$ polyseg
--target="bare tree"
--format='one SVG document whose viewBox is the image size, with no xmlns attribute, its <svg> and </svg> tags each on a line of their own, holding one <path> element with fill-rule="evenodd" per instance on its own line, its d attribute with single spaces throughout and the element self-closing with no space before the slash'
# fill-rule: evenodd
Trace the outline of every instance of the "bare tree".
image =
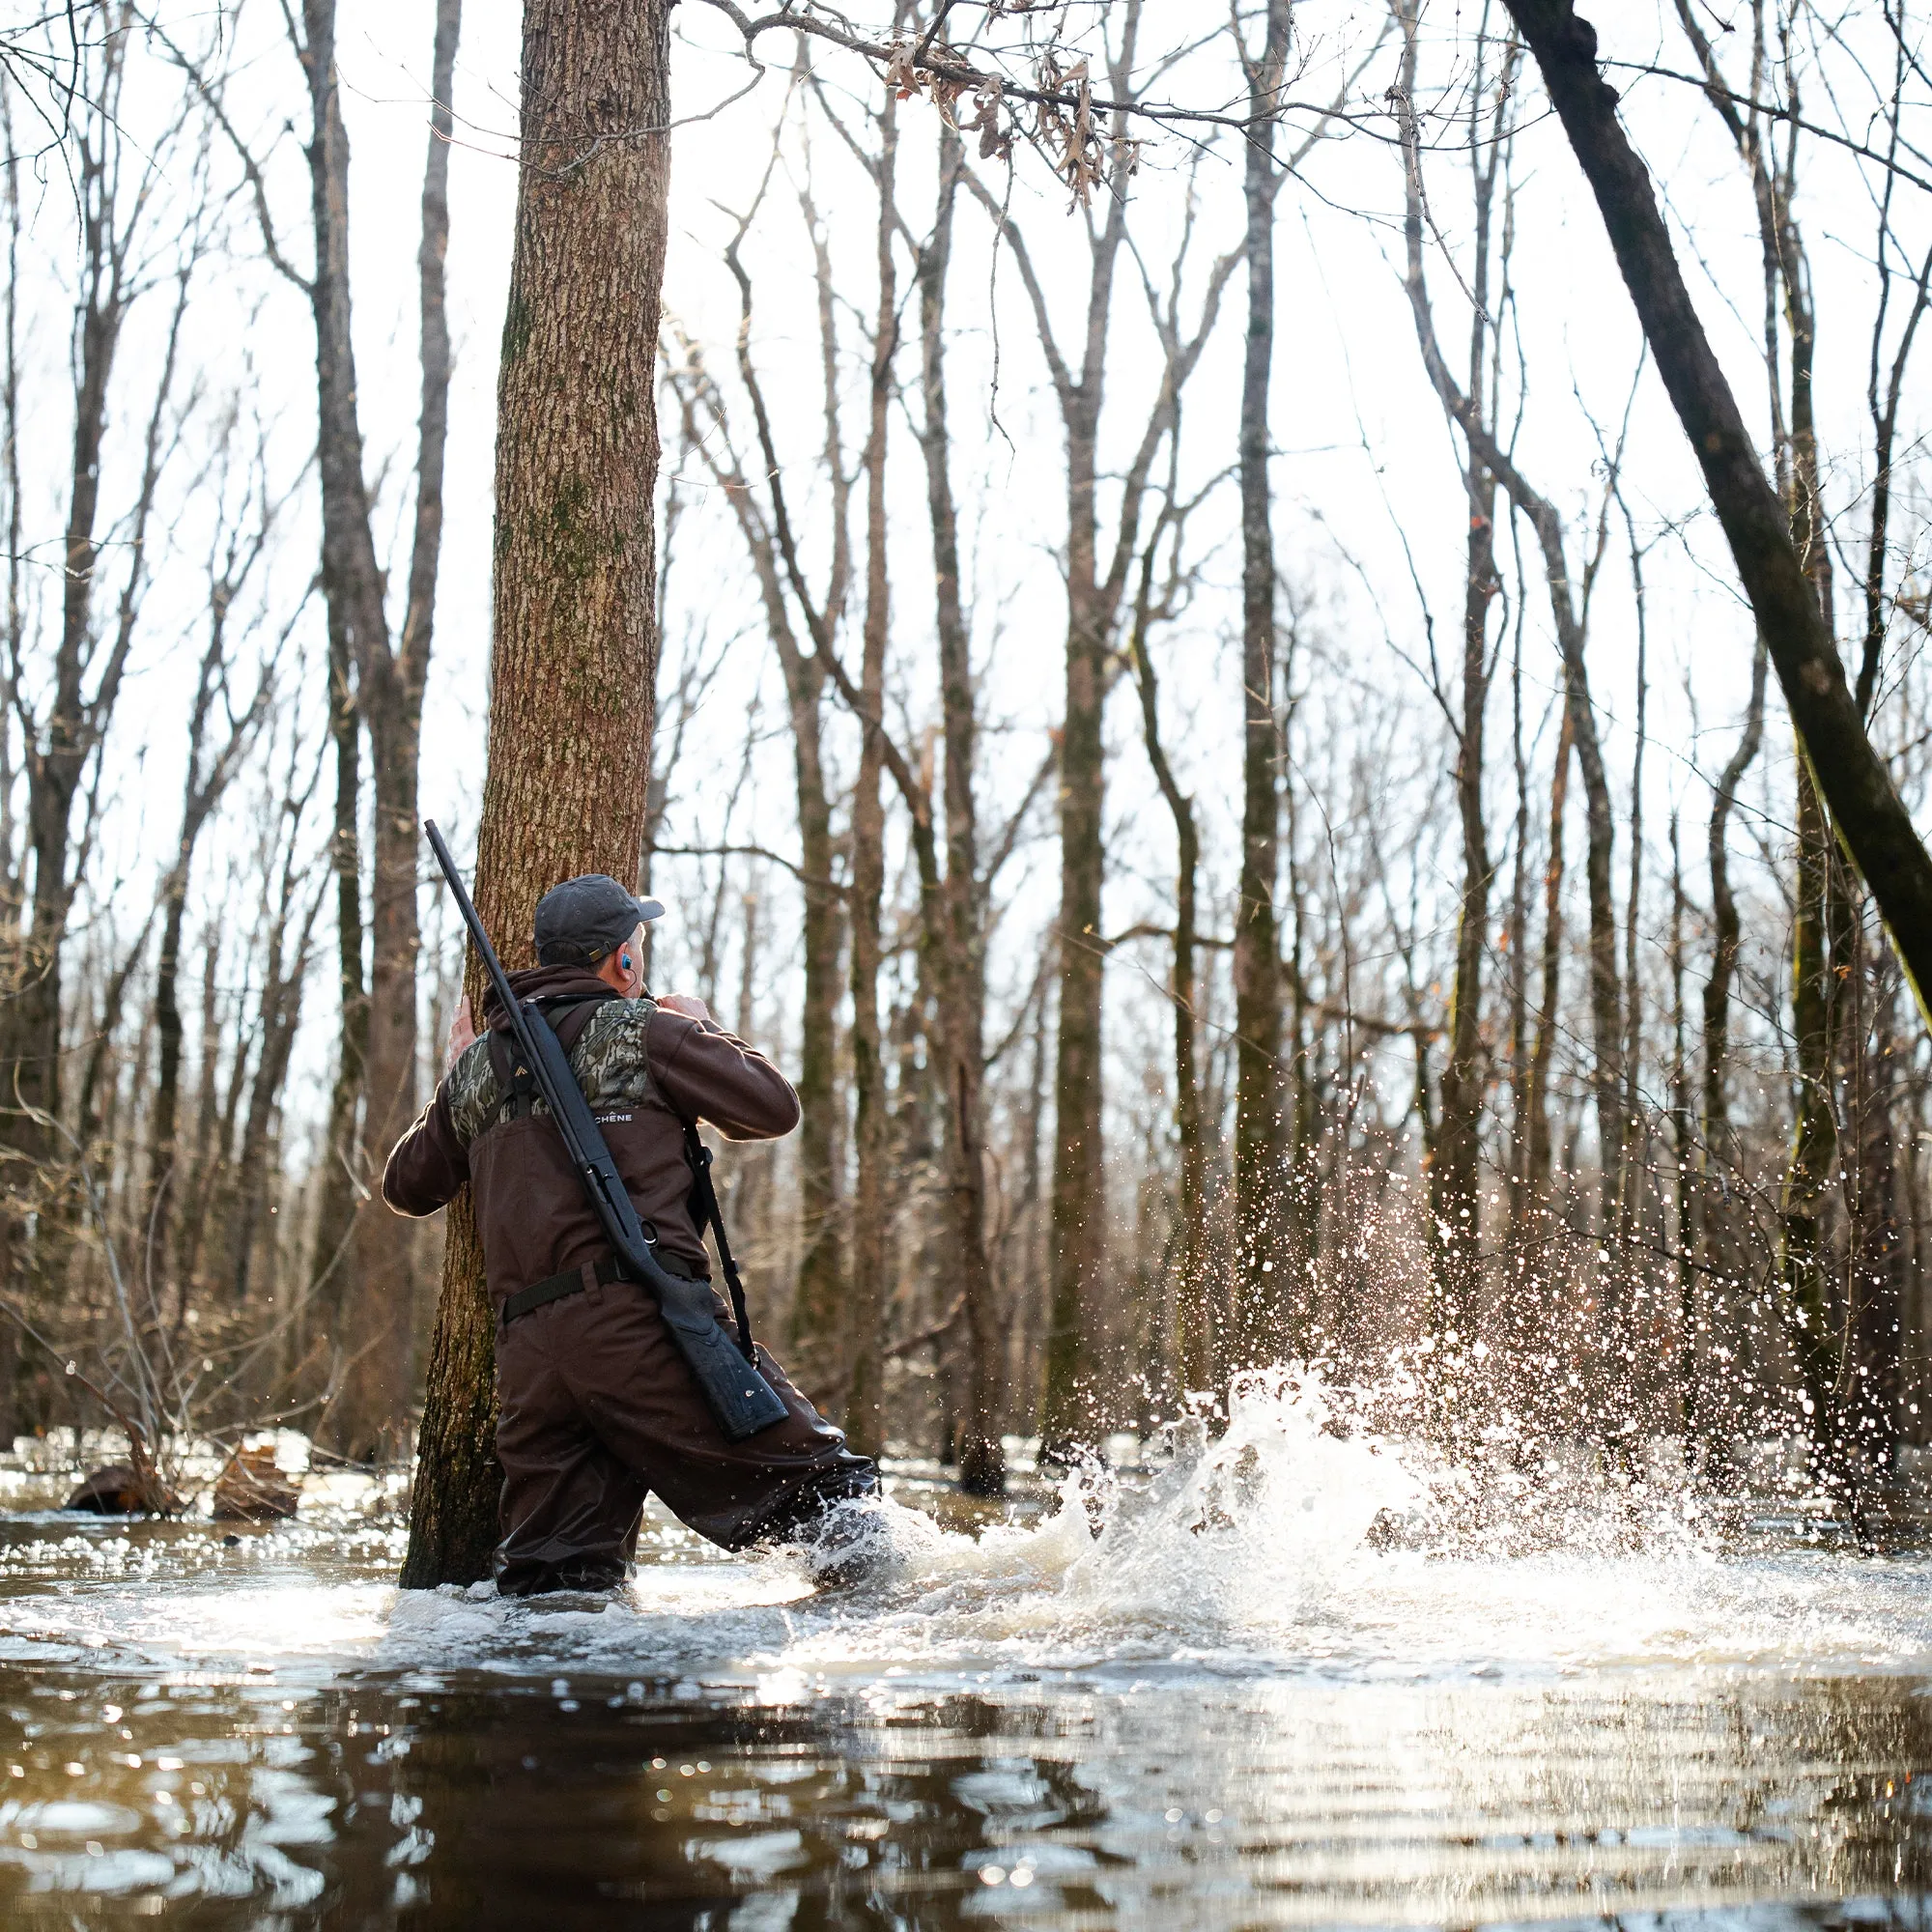
<svg viewBox="0 0 1932 1932">
<path fill-rule="evenodd" d="M 25 548 L 19 454 L 21 388 L 14 301 L 19 269 L 18 155 L 8 156 L 12 243 L 5 399 L 12 552 L 5 674 L 7 697 L 20 735 L 31 887 L 9 896 L 6 1024 L 0 1049 L 9 1088 L 0 1132 L 8 1157 L 9 1206 L 0 1220 L 0 1275 L 17 1285 L 24 1275 L 52 1286 L 72 1202 L 61 1199 L 67 1151 L 49 1124 L 62 1115 L 63 952 L 100 802 L 103 750 L 124 688 L 152 576 L 150 542 L 160 480 L 178 440 L 184 329 L 192 284 L 213 240 L 203 150 L 192 144 L 192 99 L 172 102 L 157 138 L 136 145 L 121 120 L 132 14 L 99 0 L 88 10 L 91 35 L 75 43 L 76 88 L 68 152 L 78 229 L 71 308 L 72 406 L 60 596 L 51 639 L 41 638 L 17 575 Z M 156 289 L 172 298 L 152 386 L 135 418 L 142 423 L 133 499 L 102 526 L 110 425 L 121 398 L 117 365 L 132 311 Z M 180 162 L 190 199 L 171 233 L 161 225 L 170 202 L 158 189 L 163 174 Z M 26 1216 L 32 1213 L 39 1233 L 29 1244 Z M 121 560 L 118 585 L 107 574 Z"/>
<path fill-rule="evenodd" d="M 158 1066 L 151 1115 L 143 1243 L 147 1295 L 157 1318 L 166 1284 L 155 1276 L 168 1265 L 174 1211 L 179 1201 L 178 1120 L 184 1037 L 179 986 L 185 923 L 196 847 L 274 700 L 279 657 L 307 599 L 263 657 L 252 693 L 242 702 L 235 688 L 231 614 L 270 544 L 280 505 L 270 495 L 257 457 L 233 522 L 218 529 L 206 566 L 209 630 L 190 709 L 180 825 L 173 861 L 161 884 L 162 929 L 154 993 Z M 232 411 L 223 443 L 223 469 L 232 457 L 237 424 Z M 211 740 L 218 704 L 225 731 Z"/>
<path fill-rule="evenodd" d="M 344 1042 L 332 1106 L 331 1140 L 341 1178 L 331 1173 L 317 1236 L 318 1274 L 332 1274 L 346 1364 L 322 1431 L 333 1447 L 363 1457 L 395 1445 L 406 1426 L 412 1377 L 414 1239 L 366 1183 L 415 1111 L 417 1031 L 417 786 L 422 697 L 429 661 L 441 526 L 450 349 L 444 303 L 450 108 L 462 0 L 438 0 L 432 66 L 431 128 L 422 194 L 418 263 L 421 384 L 413 537 L 400 636 L 392 643 L 366 477 L 352 326 L 348 140 L 340 110 L 335 0 L 304 0 L 298 54 L 307 81 L 313 121 L 309 151 L 316 269 L 307 285 L 317 327 L 318 445 L 323 505 L 322 585 L 329 615 L 331 699 L 337 753 L 335 856 Z M 367 988 L 363 989 L 358 728 L 369 731 L 375 839 Z M 343 1248 L 350 1214 L 355 1218 L 352 1265 Z M 362 1116 L 359 1139 L 350 1134 L 359 1093 Z"/>
<path fill-rule="evenodd" d="M 1479 1173 L 1481 1124 L 1488 1075 L 1483 1036 L 1483 971 L 1490 945 L 1490 903 L 1493 870 L 1484 807 L 1486 716 L 1491 674 L 1490 611 L 1499 594 L 1494 535 L 1497 480 L 1473 437 L 1467 437 L 1464 476 L 1467 531 L 1463 611 L 1460 716 L 1437 684 L 1435 694 L 1456 748 L 1456 791 L 1463 844 L 1463 869 L 1447 1058 L 1440 1082 L 1440 1115 L 1429 1168 L 1431 1227 L 1435 1287 L 1433 1325 L 1469 1340 L 1480 1302 L 1482 1201 Z M 1509 304 L 1508 223 L 1497 223 L 1496 193 L 1508 152 L 1518 46 L 1513 38 L 1498 46 L 1491 37 L 1487 8 L 1478 24 L 1465 127 L 1473 213 L 1470 334 L 1464 384 L 1437 381 L 1438 394 L 1453 422 L 1475 421 L 1484 440 L 1495 443 L 1501 408 L 1501 332 L 1491 319 Z M 1410 140 L 1406 232 L 1408 292 L 1428 358 L 1435 337 L 1423 262 L 1423 198 L 1419 147 Z M 1413 6 L 1403 11 L 1405 90 L 1413 93 L 1418 19 Z"/>
<path fill-rule="evenodd" d="M 1596 199 L 1653 355 L 1695 455 L 1804 749 L 1805 758 L 1845 847 L 1870 888 L 1921 1005 L 1932 979 L 1932 863 L 1864 726 L 1778 496 L 1767 480 L 1736 402 L 1690 299 L 1647 175 L 1616 117 L 1616 94 L 1597 72 L 1595 31 L 1568 0 L 1508 0 Z"/>
<path fill-rule="evenodd" d="M 1277 1250 L 1286 1209 L 1282 1155 L 1286 1139 L 1280 1068 L 1282 1011 L 1278 915 L 1281 757 L 1274 686 L 1277 647 L 1268 397 L 1273 363 L 1275 204 L 1282 177 L 1276 167 L 1274 107 L 1285 82 L 1293 0 L 1266 0 L 1261 48 L 1252 51 L 1236 37 L 1254 125 L 1244 143 L 1245 259 L 1248 302 L 1238 441 L 1241 497 L 1243 763 L 1241 858 L 1234 951 L 1237 1075 L 1234 1163 L 1237 1226 L 1231 1357 L 1235 1367 L 1256 1368 L 1280 1358 L 1301 1313 L 1287 1304 L 1305 1277 Z"/>
<path fill-rule="evenodd" d="M 1569 737 L 1583 784 L 1587 835 L 1586 861 L 1589 911 L 1589 979 L 1594 1054 L 1593 1082 L 1603 1172 L 1601 1218 L 1606 1230 L 1614 1226 L 1633 1124 L 1625 1111 L 1624 1029 L 1612 876 L 1614 817 L 1585 659 L 1589 594 L 1603 553 L 1605 524 L 1601 519 L 1596 547 L 1578 584 L 1569 560 L 1563 520 L 1552 503 L 1533 488 L 1484 418 L 1478 400 L 1457 383 L 1439 348 L 1424 274 L 1423 237 L 1426 213 L 1420 125 L 1412 98 L 1416 56 L 1415 14 L 1403 0 L 1404 81 L 1395 96 L 1406 168 L 1407 291 L 1425 366 L 1445 412 L 1463 433 L 1472 464 L 1499 483 L 1534 532 L 1541 550 L 1564 675 Z"/>
<path fill-rule="evenodd" d="M 1042 1435 L 1056 1455 L 1091 1439 L 1103 1415 L 1101 1321 L 1105 1212 L 1102 1182 L 1101 1048 L 1104 748 L 1102 727 L 1111 652 L 1135 555 L 1148 478 L 1173 405 L 1200 358 L 1241 248 L 1220 256 L 1209 270 L 1193 331 L 1166 340 L 1161 384 L 1122 475 L 1110 557 L 1101 559 L 1099 520 L 1100 437 L 1115 281 L 1126 244 L 1130 185 L 1138 164 L 1127 110 L 1137 73 L 1142 0 L 1128 0 L 1107 50 L 1107 80 L 1115 98 L 1104 175 L 1078 177 L 1088 255 L 1084 312 L 1077 364 L 1064 353 L 1027 239 L 1001 201 L 970 171 L 965 180 L 1018 266 L 1064 425 L 1066 449 L 1066 676 L 1059 753 L 1062 897 L 1056 939 L 1059 958 L 1049 1310 Z M 1082 71 L 1076 125 L 1091 119 L 1091 84 Z M 1094 186 L 1101 191 L 1097 213 L 1089 205 Z"/>
<path fill-rule="evenodd" d="M 614 11 L 565 0 L 533 0 L 523 19 L 523 105 L 515 248 L 499 389 L 497 520 L 490 751 L 477 855 L 475 902 L 510 964 L 526 961 L 535 898 L 558 878 L 593 869 L 635 878 L 643 827 L 643 784 L 610 787 L 611 772 L 648 773 L 657 645 L 653 508 L 659 450 L 653 382 L 667 226 L 668 48 L 666 11 L 656 3 Z M 403 1583 L 412 1588 L 484 1575 L 497 1531 L 492 1323 L 468 1196 L 452 1206 Z M 480 967 L 471 962 L 469 992 L 481 1005 Z"/>
</svg>

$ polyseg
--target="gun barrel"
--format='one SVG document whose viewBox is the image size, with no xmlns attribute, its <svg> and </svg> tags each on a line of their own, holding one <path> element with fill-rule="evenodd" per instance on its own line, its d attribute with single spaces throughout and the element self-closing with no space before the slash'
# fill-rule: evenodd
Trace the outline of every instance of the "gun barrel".
<svg viewBox="0 0 1932 1932">
<path fill-rule="evenodd" d="M 464 885 L 446 842 L 433 819 L 425 819 L 424 830 L 440 867 L 451 891 L 467 928 L 498 996 L 510 1013 L 514 1015 L 520 1010 L 506 973 L 482 924 L 480 917 Z"/>
</svg>

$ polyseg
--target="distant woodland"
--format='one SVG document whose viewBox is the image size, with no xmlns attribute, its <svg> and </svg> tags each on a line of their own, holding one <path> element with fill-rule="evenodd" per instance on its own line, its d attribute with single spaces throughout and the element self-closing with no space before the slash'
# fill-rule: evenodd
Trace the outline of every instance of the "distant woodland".
<svg viewBox="0 0 1932 1932">
<path fill-rule="evenodd" d="M 186 9 L 83 0 L 0 39 L 0 1437 L 115 1420 L 156 1442 L 284 1423 L 348 1460 L 407 1457 L 425 1400 L 444 1236 L 388 1214 L 374 1190 L 388 1150 L 437 1082 L 466 962 L 418 830 L 430 810 L 496 876 L 483 774 L 511 731 L 584 770 L 569 814 L 622 829 L 621 865 L 669 904 L 651 973 L 780 1059 L 805 1105 L 791 1141 L 721 1153 L 725 1210 L 774 1350 L 860 1445 L 940 1459 L 993 1494 L 1018 1437 L 1061 1457 L 1211 1402 L 1238 1373 L 1293 1363 L 1400 1393 L 1406 1424 L 1533 1463 L 1539 1441 L 1584 1436 L 1613 1462 L 1664 1435 L 1719 1484 L 1767 1437 L 1803 1445 L 1813 1477 L 1862 1495 L 1932 1433 L 1932 1044 L 1927 1032 L 1932 553 L 1925 441 L 1932 271 L 1932 20 L 1911 0 L 1597 0 L 1605 47 L 1578 55 L 1569 0 L 915 5 L 774 24 L 705 0 L 637 10 L 668 46 L 672 128 L 538 147 L 526 17 L 524 116 L 458 0 L 348 25 L 331 0 Z M 543 209 L 533 179 L 612 238 L 613 286 L 667 255 L 662 308 L 613 365 L 518 305 Z M 561 495 L 534 535 L 508 513 L 516 449 L 609 384 L 656 425 L 601 455 L 650 513 L 614 526 Z M 513 694 L 482 633 L 494 566 L 498 652 L 518 571 L 608 586 L 633 646 L 610 690 L 563 647 Z M 503 889 L 501 948 L 528 964 L 527 905 Z M 408 175 L 354 157 L 407 125 Z M 489 398 L 502 414 L 493 536 Z"/>
</svg>

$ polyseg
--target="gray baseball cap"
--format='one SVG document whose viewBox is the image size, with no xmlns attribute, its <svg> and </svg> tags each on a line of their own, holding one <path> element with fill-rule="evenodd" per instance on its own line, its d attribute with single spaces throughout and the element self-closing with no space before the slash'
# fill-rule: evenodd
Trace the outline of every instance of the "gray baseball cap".
<svg viewBox="0 0 1932 1932">
<path fill-rule="evenodd" d="M 543 965 L 594 965 L 633 935 L 636 926 L 664 917 L 666 908 L 656 897 L 637 897 L 608 874 L 588 874 L 570 879 L 551 889 L 538 901 L 534 921 L 534 938 L 539 960 Z"/>
</svg>

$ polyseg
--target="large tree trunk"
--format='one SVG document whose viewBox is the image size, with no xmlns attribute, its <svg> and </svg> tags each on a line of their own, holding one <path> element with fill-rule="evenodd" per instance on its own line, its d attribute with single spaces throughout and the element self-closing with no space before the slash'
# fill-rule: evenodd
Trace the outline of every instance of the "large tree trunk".
<svg viewBox="0 0 1932 1932">
<path fill-rule="evenodd" d="M 1595 28 L 1576 14 L 1572 0 L 1507 0 L 1543 71 L 1546 86 L 1593 190 L 1653 355 L 1699 464 L 1820 791 L 1844 846 L 1871 888 L 1924 1013 L 1932 982 L 1932 863 L 1868 734 L 1776 497 L 1689 295 L 1646 171 L 1617 121 L 1617 95 L 1597 73 Z"/>
<path fill-rule="evenodd" d="M 1274 329 L 1275 108 L 1287 57 L 1293 0 L 1266 0 L 1264 43 L 1258 56 L 1243 50 L 1251 122 L 1244 141 L 1248 312 L 1237 445 L 1241 501 L 1243 769 L 1242 837 L 1233 959 L 1237 1066 L 1235 1151 L 1236 1238 L 1231 1367 L 1257 1369 L 1287 1353 L 1297 1313 L 1289 1298 L 1307 1285 L 1277 1249 L 1283 1219 L 1283 1084 L 1280 1077 L 1281 980 L 1277 911 L 1281 753 L 1274 695 L 1276 574 L 1272 542 L 1268 402 Z"/>
<path fill-rule="evenodd" d="M 534 901 L 555 880 L 592 869 L 636 878 L 644 811 L 656 648 L 652 505 L 659 449 L 653 377 L 665 252 L 669 115 L 667 13 L 660 0 L 616 9 L 582 0 L 526 0 L 523 45 L 523 122 L 514 252 L 499 379 L 492 708 L 474 896 L 483 920 L 511 966 L 528 963 Z M 452 1211 L 402 1581 L 413 1588 L 481 1577 L 497 1534 L 492 1330 L 468 1196 Z M 472 959 L 469 990 L 480 1006 L 480 972 Z"/>
</svg>

